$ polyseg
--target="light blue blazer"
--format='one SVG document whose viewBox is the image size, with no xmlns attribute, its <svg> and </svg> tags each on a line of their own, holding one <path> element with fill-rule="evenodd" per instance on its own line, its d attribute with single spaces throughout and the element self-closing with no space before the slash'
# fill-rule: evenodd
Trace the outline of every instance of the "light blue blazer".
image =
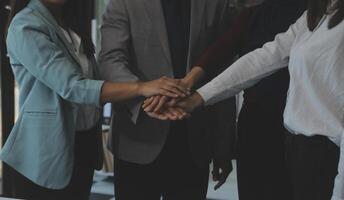
<svg viewBox="0 0 344 200">
<path fill-rule="evenodd" d="M 44 5 L 38 0 L 31 0 L 28 6 L 16 15 L 9 28 L 7 40 L 8 53 L 13 71 L 20 90 L 20 113 L 16 123 L 0 155 L 0 159 L 38 185 L 52 189 L 63 189 L 70 181 L 73 168 L 75 127 L 78 108 L 77 104 L 100 105 L 100 92 L 104 81 L 90 80 L 82 76 L 81 66 L 74 52 L 57 23 Z"/>
</svg>

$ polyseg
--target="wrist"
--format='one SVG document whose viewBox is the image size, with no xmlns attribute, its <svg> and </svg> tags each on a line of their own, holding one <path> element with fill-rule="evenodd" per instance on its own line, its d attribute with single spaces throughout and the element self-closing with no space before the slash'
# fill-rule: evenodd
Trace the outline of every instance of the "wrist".
<svg viewBox="0 0 344 200">
<path fill-rule="evenodd" d="M 195 80 L 192 76 L 186 76 L 182 81 L 187 88 L 192 89 L 196 81 Z"/>
<path fill-rule="evenodd" d="M 196 93 L 193 93 L 191 99 L 192 97 L 192 101 L 194 105 L 194 108 L 196 108 L 204 105 L 204 101 L 200 94 L 198 92 L 194 92 Z"/>
<path fill-rule="evenodd" d="M 205 73 L 202 67 L 198 66 L 194 66 L 196 67 L 193 67 L 191 71 L 185 76 L 184 80 L 188 87 L 191 88 L 203 77 Z"/>
<path fill-rule="evenodd" d="M 146 84 L 143 82 L 136 82 L 134 83 L 133 84 L 133 89 L 134 93 L 138 96 L 145 96 L 144 85 Z"/>
</svg>

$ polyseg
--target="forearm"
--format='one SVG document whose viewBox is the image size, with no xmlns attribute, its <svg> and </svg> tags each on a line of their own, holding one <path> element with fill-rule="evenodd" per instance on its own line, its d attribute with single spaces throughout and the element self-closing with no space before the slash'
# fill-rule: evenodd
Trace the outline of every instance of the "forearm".
<svg viewBox="0 0 344 200">
<path fill-rule="evenodd" d="M 221 71 L 223 66 L 234 60 L 239 50 L 243 44 L 245 33 L 247 31 L 250 18 L 250 13 L 248 9 L 241 12 L 238 17 L 235 18 L 232 23 L 227 25 L 230 28 L 210 46 L 203 54 L 199 59 L 195 66 L 199 66 L 206 72 L 208 77 L 213 77 Z"/>
<path fill-rule="evenodd" d="M 307 26 L 306 21 L 306 14 L 304 14 L 295 24 L 291 26 L 287 32 L 279 34 L 275 37 L 275 40 L 267 43 L 261 48 L 254 51 L 242 57 L 221 74 L 214 79 L 209 83 L 200 89 L 198 91 L 203 98 L 206 104 L 212 104 L 235 95 L 244 89 L 252 86 L 263 78 L 273 73 L 277 70 L 287 66 L 289 61 L 290 51 L 296 37 L 300 32 L 305 30 Z"/>
<path fill-rule="evenodd" d="M 203 68 L 199 66 L 194 66 L 191 71 L 185 76 L 184 81 L 187 87 L 189 88 L 193 88 L 195 84 L 196 84 L 205 76 L 205 72 Z"/>
<path fill-rule="evenodd" d="M 257 57 L 255 56 L 247 55 L 235 63 L 226 70 L 221 74 L 215 78 L 210 82 L 201 88 L 196 91 L 200 94 L 207 105 L 211 105 L 223 100 L 234 96 L 243 90 L 252 86 L 260 80 L 276 71 L 281 65 L 259 65 L 253 64 L 255 60 L 248 57 Z M 284 65 L 288 65 L 285 62 Z"/>
<path fill-rule="evenodd" d="M 142 95 L 142 93 L 140 89 L 140 83 L 136 82 L 130 83 L 117 83 L 105 82 L 103 85 L 101 92 L 101 102 L 102 104 L 110 102 L 116 102 L 128 100 Z"/>
</svg>

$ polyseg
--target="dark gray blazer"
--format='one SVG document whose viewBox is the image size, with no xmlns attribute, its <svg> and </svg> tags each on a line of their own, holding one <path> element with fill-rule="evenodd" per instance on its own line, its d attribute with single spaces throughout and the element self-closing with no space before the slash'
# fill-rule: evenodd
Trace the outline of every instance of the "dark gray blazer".
<svg viewBox="0 0 344 200">
<path fill-rule="evenodd" d="M 111 0 L 104 15 L 104 21 L 101 29 L 102 39 L 100 57 L 100 72 L 103 79 L 116 82 L 131 81 L 143 81 L 157 79 L 163 76 L 173 77 L 173 70 L 164 17 L 160 0 Z M 139 98 L 120 104 L 114 104 L 114 113 L 112 118 L 113 150 L 117 158 L 130 162 L 141 164 L 148 164 L 155 160 L 161 151 L 166 139 L 169 129 L 170 122 L 156 120 L 147 116 L 141 109 L 143 98 Z M 196 111 L 189 121 L 189 141 L 190 151 L 196 163 L 200 166 L 207 166 L 211 158 L 222 159 L 230 159 L 234 133 L 235 113 L 234 100 L 224 102 L 218 105 Z M 192 0 L 190 43 L 188 59 L 188 71 L 209 45 L 228 27 L 229 19 L 229 0 Z"/>
</svg>

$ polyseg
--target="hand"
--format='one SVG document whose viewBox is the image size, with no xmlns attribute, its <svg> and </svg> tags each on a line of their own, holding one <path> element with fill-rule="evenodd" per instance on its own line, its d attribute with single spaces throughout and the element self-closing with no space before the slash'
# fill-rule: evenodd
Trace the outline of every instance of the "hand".
<svg viewBox="0 0 344 200">
<path fill-rule="evenodd" d="M 216 190 L 223 186 L 223 185 L 226 181 L 229 175 L 232 171 L 233 169 L 231 161 L 227 162 L 218 162 L 214 160 L 213 163 L 213 172 L 212 170 L 213 180 L 218 183 L 214 186 L 214 190 Z"/>
<path fill-rule="evenodd" d="M 200 81 L 205 74 L 205 72 L 201 66 L 194 66 L 188 74 L 182 79 L 185 84 L 190 88 L 193 88 L 196 83 Z"/>
<path fill-rule="evenodd" d="M 162 77 L 162 78 L 153 81 L 143 82 L 138 84 L 138 87 L 139 93 L 146 97 L 150 97 L 156 95 L 162 95 L 173 98 L 182 98 L 186 97 L 189 91 L 183 84 L 180 80 L 176 80 L 171 78 L 166 77 Z"/>
<path fill-rule="evenodd" d="M 173 97 L 173 98 L 161 95 L 156 95 L 158 96 L 147 98 L 142 107 L 147 112 L 159 112 L 167 103 L 167 106 L 173 106 L 183 98 L 181 97 Z M 192 68 L 192 69 L 183 79 L 175 80 L 176 81 L 177 81 L 179 85 L 188 90 L 188 95 L 190 95 L 190 93 L 189 92 L 194 85 L 200 78 L 204 76 L 204 71 L 202 67 L 196 66 Z"/>
<path fill-rule="evenodd" d="M 143 104 L 142 107 L 143 108 L 145 112 L 159 112 L 165 107 L 172 107 L 176 105 L 182 98 L 171 98 L 166 96 L 158 95 L 146 99 Z"/>
<path fill-rule="evenodd" d="M 161 95 L 156 95 L 158 96 L 151 97 L 146 99 L 142 107 L 143 108 L 145 112 L 158 112 L 165 106 L 173 107 L 171 106 L 173 106 L 182 99 L 181 97 L 177 98 L 173 98 Z M 194 74 L 190 72 L 185 78 L 179 80 L 182 87 L 187 88 L 188 92 L 187 95 L 190 95 L 190 92 L 189 92 L 193 86 L 194 82 L 194 76 L 191 74 Z"/>
<path fill-rule="evenodd" d="M 178 120 L 182 120 L 189 117 L 190 115 L 182 110 L 182 109 L 174 107 L 169 107 L 159 112 L 146 112 L 148 116 L 149 116 L 156 119 L 163 120 L 171 120 L 175 121 Z"/>
<path fill-rule="evenodd" d="M 190 96 L 188 97 L 183 99 L 176 104 L 176 106 L 184 110 L 185 112 L 190 113 L 194 111 L 197 108 L 203 105 L 204 104 L 204 100 L 203 99 L 200 95 L 199 93 L 195 92 Z"/>
</svg>

